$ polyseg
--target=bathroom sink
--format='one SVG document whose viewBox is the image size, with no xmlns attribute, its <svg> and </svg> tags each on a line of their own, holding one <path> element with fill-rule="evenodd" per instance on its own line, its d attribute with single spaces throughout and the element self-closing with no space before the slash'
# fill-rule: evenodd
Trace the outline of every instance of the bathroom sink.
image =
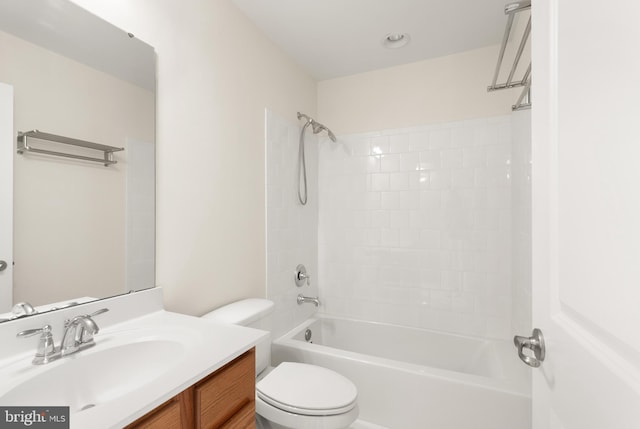
<svg viewBox="0 0 640 429">
<path fill-rule="evenodd" d="M 180 341 L 163 339 L 149 339 L 127 343 L 99 344 L 90 349 L 59 360 L 51 364 L 25 367 L 18 370 L 22 375 L 19 383 L 0 397 L 0 402 L 4 406 L 18 405 L 43 406 L 69 406 L 72 414 L 104 404 L 126 395 L 158 378 L 175 365 L 185 355 L 185 346 Z"/>
<path fill-rule="evenodd" d="M 116 297 L 110 311 L 101 321 L 100 331 L 94 338 L 96 345 L 45 364 L 35 366 L 32 362 L 39 339 L 37 335 L 23 340 L 16 337 L 16 333 L 50 323 L 56 346 L 61 343 L 64 319 L 77 315 L 77 309 L 72 309 L 56 318 L 49 315 L 42 316 L 40 321 L 24 320 L 0 325 L 0 339 L 11 345 L 22 346 L 14 353 L 1 353 L 8 350 L 0 347 L 0 406 L 69 406 L 70 429 L 119 429 L 128 425 L 221 367 L 237 355 L 261 341 L 267 334 L 262 331 L 214 323 L 195 317 L 160 310 L 143 313 L 137 317 L 128 316 L 111 324 L 107 319 L 119 313 L 134 314 L 140 307 L 148 309 L 154 301 L 160 307 L 161 293 L 151 290 L 139 296 Z M 99 303 L 85 311 L 90 314 L 101 308 Z"/>
</svg>

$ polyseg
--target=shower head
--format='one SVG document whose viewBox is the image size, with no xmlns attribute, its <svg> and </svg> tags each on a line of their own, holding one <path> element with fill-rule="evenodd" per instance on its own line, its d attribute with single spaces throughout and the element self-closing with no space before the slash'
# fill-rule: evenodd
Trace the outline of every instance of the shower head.
<svg viewBox="0 0 640 429">
<path fill-rule="evenodd" d="M 297 111 L 297 117 L 299 120 L 304 118 L 305 122 L 300 131 L 298 165 L 298 199 L 301 205 L 306 205 L 307 201 L 307 181 L 306 166 L 304 146 L 304 138 L 306 129 L 311 126 L 314 134 L 317 134 L 323 131 L 327 132 L 328 136 L 333 142 L 337 141 L 336 136 L 324 125 L 316 121 L 312 118 Z"/>
<path fill-rule="evenodd" d="M 302 119 L 303 118 L 309 122 L 309 121 L 313 121 L 311 120 L 313 119 L 303 113 L 297 112 L 297 117 L 298 119 Z"/>
<path fill-rule="evenodd" d="M 304 114 L 297 112 L 298 119 L 304 118 L 307 122 L 307 124 L 312 126 L 313 134 L 317 134 L 323 131 L 327 132 L 329 137 L 333 142 L 337 141 L 336 137 L 331 130 L 324 125 L 316 121 L 312 118 Z"/>
<path fill-rule="evenodd" d="M 315 121 L 316 120 L 311 120 L 312 129 L 314 134 L 317 134 L 323 131 L 327 132 L 330 139 L 334 142 L 336 142 L 336 138 L 332 131 L 322 124 Z"/>
</svg>

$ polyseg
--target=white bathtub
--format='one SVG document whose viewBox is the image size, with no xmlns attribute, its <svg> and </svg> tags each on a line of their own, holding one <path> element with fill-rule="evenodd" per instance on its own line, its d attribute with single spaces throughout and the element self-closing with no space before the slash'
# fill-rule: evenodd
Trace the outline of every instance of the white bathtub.
<svg viewBox="0 0 640 429">
<path fill-rule="evenodd" d="M 400 326 L 330 317 L 320 315 L 308 320 L 273 343 L 272 358 L 275 364 L 285 361 L 307 362 L 330 368 L 350 378 L 358 386 L 359 419 L 391 429 L 529 429 L 531 420 L 529 370 L 519 361 L 514 347 L 508 341 L 492 341 Z M 304 341 L 307 328 L 312 332 L 310 342 Z"/>
</svg>

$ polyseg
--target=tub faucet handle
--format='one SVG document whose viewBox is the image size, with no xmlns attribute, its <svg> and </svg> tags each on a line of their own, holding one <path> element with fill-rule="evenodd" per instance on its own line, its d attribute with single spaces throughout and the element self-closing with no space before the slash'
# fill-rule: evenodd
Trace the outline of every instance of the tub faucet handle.
<svg viewBox="0 0 640 429">
<path fill-rule="evenodd" d="M 306 284 L 308 285 L 310 284 L 310 280 L 311 275 L 307 273 L 305 266 L 303 264 L 299 264 L 296 268 L 295 274 L 294 275 L 294 279 L 297 286 L 300 287 L 304 285 L 306 280 Z"/>
<path fill-rule="evenodd" d="M 310 279 L 311 275 L 300 272 L 298 274 L 298 279 L 301 280 L 306 280 L 308 284 Z"/>
</svg>

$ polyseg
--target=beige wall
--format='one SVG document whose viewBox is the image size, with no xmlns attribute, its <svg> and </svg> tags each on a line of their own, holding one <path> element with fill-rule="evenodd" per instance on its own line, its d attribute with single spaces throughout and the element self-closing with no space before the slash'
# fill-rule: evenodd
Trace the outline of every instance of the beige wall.
<svg viewBox="0 0 640 429">
<path fill-rule="evenodd" d="M 158 54 L 157 159 L 157 283 L 164 287 L 166 309 L 197 315 L 219 305 L 245 297 L 265 296 L 265 178 L 264 109 L 268 108 L 285 117 L 292 117 L 298 109 L 313 115 L 316 109 L 316 83 L 279 50 L 228 0 L 187 0 L 178 2 L 166 0 L 117 0 L 106 2 L 73 0 L 78 4 L 153 45 Z"/>
<path fill-rule="evenodd" d="M 518 89 L 488 93 L 486 89 L 492 78 L 499 49 L 498 45 L 376 71 L 318 82 L 318 119 L 326 124 L 337 134 L 353 133 L 418 126 L 438 122 L 446 122 L 509 114 L 519 94 Z"/>
<path fill-rule="evenodd" d="M 14 131 L 39 130 L 50 133 L 125 148 L 115 156 L 119 163 L 106 169 L 102 164 L 75 161 L 64 158 L 28 154 L 18 155 L 13 149 L 14 165 L 14 301 L 29 301 L 33 306 L 85 296 L 105 297 L 125 292 L 125 202 L 127 173 L 127 137 L 149 142 L 154 139 L 154 94 L 150 92 L 0 31 L 0 55 L 3 59 L 0 69 L 0 81 L 14 86 Z M 32 142 L 33 146 L 45 149 L 68 151 L 70 147 L 55 147 L 52 143 Z M 100 157 L 100 154 L 83 152 L 84 155 Z"/>
</svg>

